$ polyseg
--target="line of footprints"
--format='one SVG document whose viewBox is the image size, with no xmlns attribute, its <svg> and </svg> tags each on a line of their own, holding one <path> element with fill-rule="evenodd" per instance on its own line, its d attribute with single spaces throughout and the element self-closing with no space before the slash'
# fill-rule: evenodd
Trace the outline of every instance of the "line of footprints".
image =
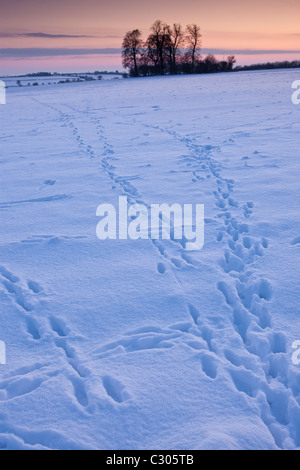
<svg viewBox="0 0 300 470">
<path fill-rule="evenodd" d="M 60 375 L 64 375 L 72 384 L 75 398 L 80 406 L 87 412 L 92 413 L 94 408 L 89 399 L 85 380 L 92 374 L 89 370 L 79 359 L 74 347 L 69 344 L 71 340 L 85 340 L 82 336 L 71 335 L 71 331 L 64 321 L 53 316 L 47 318 L 45 327 L 45 319 L 36 317 L 43 301 L 48 298 L 40 284 L 34 281 L 22 282 L 19 277 L 12 273 L 6 267 L 0 266 L 0 280 L 3 287 L 2 291 L 6 293 L 21 313 L 26 329 L 26 333 L 32 341 L 50 341 L 58 351 L 62 351 L 68 365 L 67 370 L 65 366 L 53 368 L 51 362 L 38 362 L 31 365 L 22 367 L 8 374 L 3 373 L 0 383 L 0 402 L 23 396 L 34 391 L 46 382 Z M 101 377 L 101 383 L 106 395 L 116 403 L 127 401 L 130 397 L 123 384 L 113 377 L 105 375 Z"/>
</svg>

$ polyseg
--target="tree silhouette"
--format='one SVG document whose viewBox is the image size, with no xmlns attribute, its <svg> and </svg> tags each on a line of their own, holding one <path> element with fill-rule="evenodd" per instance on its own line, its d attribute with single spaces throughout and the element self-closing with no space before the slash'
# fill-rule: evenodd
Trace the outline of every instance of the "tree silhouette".
<svg viewBox="0 0 300 470">
<path fill-rule="evenodd" d="M 138 66 L 139 55 L 141 54 L 141 49 L 143 45 L 142 37 L 142 33 L 137 29 L 127 32 L 123 41 L 122 61 L 124 68 L 129 68 L 131 75 L 136 77 L 139 75 Z"/>
<path fill-rule="evenodd" d="M 174 23 L 172 27 L 169 27 L 169 53 L 170 69 L 170 73 L 173 74 L 177 73 L 177 57 L 180 50 L 180 47 L 184 45 L 184 33 L 181 24 L 177 23 Z"/>
<path fill-rule="evenodd" d="M 170 74 L 171 75 L 175 74 L 231 72 L 236 61 L 233 55 L 228 56 L 226 60 L 219 61 L 211 53 L 202 60 L 200 55 L 201 47 L 201 36 L 200 27 L 196 24 L 188 24 L 185 31 L 179 23 L 174 23 L 171 27 L 160 20 L 156 20 L 150 29 L 150 33 L 145 43 L 142 40 L 142 34 L 138 28 L 127 33 L 123 41 L 123 47 L 122 56 L 123 66 L 129 70 L 130 75 L 136 77 L 140 75 L 145 76 Z"/>
<path fill-rule="evenodd" d="M 149 36 L 145 44 L 148 52 L 148 56 L 153 62 L 156 69 L 158 68 L 161 75 L 164 75 L 165 71 L 165 58 L 167 54 L 167 49 L 170 43 L 169 26 L 161 21 L 162 20 L 157 20 L 151 27 Z"/>
<path fill-rule="evenodd" d="M 228 70 L 232 71 L 233 69 L 234 64 L 236 63 L 236 59 L 235 56 L 231 55 L 230 56 L 229 55 L 227 59 L 228 61 Z"/>
<path fill-rule="evenodd" d="M 186 36 L 187 46 L 189 50 L 189 54 L 191 58 L 191 65 L 192 73 L 194 72 L 195 68 L 195 64 L 197 59 L 197 55 L 200 54 L 201 44 L 201 38 L 202 36 L 200 31 L 200 27 L 196 24 L 191 24 L 187 25 L 187 32 Z"/>
</svg>

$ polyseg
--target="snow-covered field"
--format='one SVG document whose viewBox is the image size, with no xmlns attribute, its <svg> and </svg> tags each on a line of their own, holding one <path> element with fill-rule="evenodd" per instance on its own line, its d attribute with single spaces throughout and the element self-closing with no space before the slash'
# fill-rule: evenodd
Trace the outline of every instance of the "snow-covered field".
<svg viewBox="0 0 300 470">
<path fill-rule="evenodd" d="M 86 78 L 94 81 L 98 80 L 99 75 L 82 73 L 83 74 L 65 75 L 39 76 L 27 76 L 5 77 L 0 77 L 0 80 L 4 81 L 7 88 L 15 87 L 20 86 L 33 86 L 33 84 L 38 84 L 38 86 L 53 85 L 57 85 L 60 81 L 65 82 L 69 81 L 70 82 L 79 80 L 84 81 Z M 123 79 L 122 75 L 110 74 L 102 74 L 102 80 L 112 80 Z M 18 81 L 20 84 L 19 86 Z"/>
<path fill-rule="evenodd" d="M 0 449 L 294 449 L 300 447 L 300 366 L 295 361 L 294 342 L 300 340 L 299 250 L 300 246 L 299 201 L 299 162 L 300 108 L 291 103 L 291 83 L 300 77 L 298 70 L 201 76 L 167 77 L 8 89 L 7 104 L 0 107 L 1 141 L 0 338 L 6 345 L 6 365 L 0 365 Z M 118 205 L 118 196 L 127 196 L 130 203 L 205 204 L 205 245 L 201 251 L 188 252 L 177 240 L 99 240 L 96 236 L 96 208 L 103 203 Z"/>
</svg>

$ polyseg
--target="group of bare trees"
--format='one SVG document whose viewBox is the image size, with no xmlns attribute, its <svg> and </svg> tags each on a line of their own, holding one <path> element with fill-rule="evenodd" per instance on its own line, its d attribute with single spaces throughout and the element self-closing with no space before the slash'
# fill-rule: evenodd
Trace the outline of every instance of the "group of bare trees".
<svg viewBox="0 0 300 470">
<path fill-rule="evenodd" d="M 227 61 L 218 62 L 214 56 L 209 55 L 203 61 L 201 57 L 201 34 L 200 27 L 196 24 L 188 24 L 185 30 L 180 23 L 176 23 L 170 26 L 158 19 L 151 27 L 149 36 L 146 41 L 143 41 L 141 31 L 137 29 L 130 31 L 125 35 L 122 52 L 123 66 L 129 70 L 130 75 L 135 77 L 140 76 L 159 75 L 185 73 L 206 73 L 220 71 L 228 71 L 232 70 L 235 60 L 234 56 L 228 57 Z"/>
</svg>

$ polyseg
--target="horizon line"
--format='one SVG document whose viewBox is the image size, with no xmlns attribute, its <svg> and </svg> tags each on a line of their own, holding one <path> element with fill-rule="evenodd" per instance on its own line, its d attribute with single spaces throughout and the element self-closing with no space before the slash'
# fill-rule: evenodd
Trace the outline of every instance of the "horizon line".
<svg viewBox="0 0 300 470">
<path fill-rule="evenodd" d="M 0 51 L 0 57 L 8 59 L 18 59 L 46 57 L 73 56 L 104 55 L 118 55 L 122 54 L 122 48 L 79 48 L 77 49 L 71 48 L 3 48 Z M 200 53 L 206 54 L 227 55 L 225 54 L 248 55 L 256 55 L 279 54 L 300 54 L 300 50 L 295 50 L 263 49 L 237 49 L 209 48 L 202 48 Z"/>
</svg>

